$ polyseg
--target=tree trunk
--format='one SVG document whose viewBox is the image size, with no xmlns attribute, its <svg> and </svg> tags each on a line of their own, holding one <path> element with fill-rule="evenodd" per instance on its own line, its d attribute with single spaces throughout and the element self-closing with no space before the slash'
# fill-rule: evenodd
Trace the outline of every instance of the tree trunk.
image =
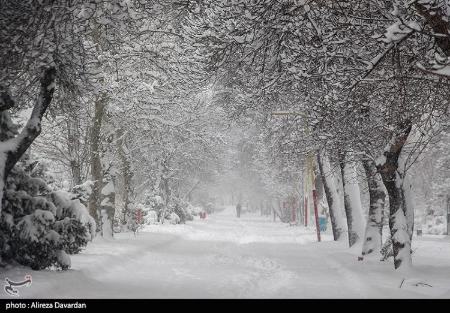
<svg viewBox="0 0 450 313">
<path fill-rule="evenodd" d="M 162 193 L 164 202 L 164 206 L 161 213 L 161 217 L 160 220 L 163 225 L 164 225 L 166 212 L 168 208 L 170 199 L 170 195 L 169 176 L 169 170 L 167 162 L 167 160 L 162 161 L 162 170 L 160 183 L 159 190 L 160 188 L 160 193 Z"/>
<path fill-rule="evenodd" d="M 99 225 L 99 212 L 101 204 L 101 191 L 103 187 L 103 171 L 101 159 L 101 127 L 106 105 L 106 99 L 104 95 L 100 95 L 95 102 L 95 109 L 90 136 L 90 143 L 91 175 L 94 182 L 89 202 L 89 210 L 90 214 L 96 221 Z"/>
<path fill-rule="evenodd" d="M 435 34 L 439 34 L 442 36 L 436 36 L 435 41 L 442 51 L 448 56 L 450 56 L 450 27 L 448 19 L 448 3 L 445 9 L 445 4 L 441 5 L 431 5 L 431 3 L 428 5 L 419 1 L 415 1 L 414 5 L 419 14 L 426 20 L 428 25 L 432 28 Z"/>
<path fill-rule="evenodd" d="M 70 160 L 70 165 L 72 176 L 72 187 L 78 185 L 82 184 L 81 169 L 81 164 L 79 156 L 80 156 L 80 142 L 81 134 L 79 130 L 78 117 L 73 114 L 69 114 L 66 119 L 67 129 L 67 137 L 68 149 Z"/>
<path fill-rule="evenodd" d="M 100 208 L 101 208 L 101 215 L 102 219 L 101 232 L 102 237 L 109 238 L 113 238 L 113 224 L 115 212 L 115 188 L 114 183 L 112 177 L 101 190 L 102 200 Z"/>
<path fill-rule="evenodd" d="M 415 208 L 413 200 L 412 191 L 412 185 L 409 180 L 409 179 L 404 171 L 401 175 L 403 178 L 402 182 L 403 180 L 402 188 L 404 199 L 404 204 L 403 209 L 405 212 L 407 225 L 407 229 L 411 242 L 412 240 L 414 229 L 414 208 Z M 404 166 L 402 165 L 401 167 L 403 171 L 404 170 Z M 400 157 L 402 158 L 402 154 Z"/>
<path fill-rule="evenodd" d="M 336 189 L 336 182 L 332 174 L 330 165 L 328 160 L 326 156 L 321 156 L 321 152 L 317 152 L 317 161 L 324 188 L 325 195 L 327 200 L 330 216 L 334 240 L 336 241 L 339 240 L 346 229 L 344 219 L 343 221 L 341 211 L 342 209 L 342 204 Z"/>
<path fill-rule="evenodd" d="M 126 217 L 130 210 L 129 205 L 130 207 L 130 199 L 132 192 L 131 186 L 131 182 L 133 175 L 131 168 L 131 163 L 129 157 L 128 152 L 124 138 L 124 132 L 122 128 L 118 130 L 117 136 L 118 138 L 117 142 L 118 146 L 119 157 L 121 161 L 121 169 L 123 184 L 122 194 L 122 198 L 124 203 L 122 210 L 123 215 L 123 219 L 122 223 L 125 224 L 126 222 Z"/>
<path fill-rule="evenodd" d="M 13 138 L 17 135 L 17 126 L 12 122 L 11 117 L 9 111 L 5 110 L 5 111 L 0 112 L 0 139 L 1 143 L 6 142 Z M 7 176 L 5 172 L 4 172 L 6 164 L 7 156 L 7 151 L 0 151 L 0 172 L 3 174 L 0 178 L 0 216 L 2 209 L 2 203 L 4 188 L 6 182 Z"/>
<path fill-rule="evenodd" d="M 396 269 L 402 266 L 408 267 L 412 264 L 411 251 L 411 246 L 412 226 L 408 227 L 407 216 L 411 216 L 407 211 L 407 203 L 405 197 L 403 186 L 403 181 L 404 175 L 403 171 L 399 170 L 399 161 L 400 155 L 408 137 L 412 127 L 411 123 L 408 121 L 400 127 L 401 131 L 394 135 L 392 139 L 386 148 L 381 158 L 377 159 L 376 164 L 388 193 L 390 209 L 389 222 L 394 258 L 394 265 Z"/>
<path fill-rule="evenodd" d="M 368 255 L 375 251 L 379 252 L 382 245 L 382 240 L 383 218 L 386 194 L 383 189 L 381 178 L 377 172 L 376 164 L 371 160 L 364 158 L 362 161 L 365 171 L 368 184 L 370 203 L 368 215 L 368 223 L 367 221 L 362 251 L 362 255 Z"/>
<path fill-rule="evenodd" d="M 12 169 L 26 151 L 41 132 L 41 122 L 44 115 L 52 100 L 56 84 L 56 69 L 52 67 L 43 70 L 40 80 L 40 91 L 37 99 L 34 105 L 30 118 L 19 135 L 17 127 L 11 120 L 8 110 L 14 107 L 15 103 L 8 90 L 0 86 L 0 112 L 1 116 L 0 135 L 1 144 L 0 153 L 0 214 L 2 209 L 1 205 L 5 183 L 8 176 Z"/>
<path fill-rule="evenodd" d="M 364 221 L 362 211 L 359 188 L 356 171 L 353 165 L 346 162 L 345 155 L 341 157 L 340 164 L 342 176 L 344 195 L 344 205 L 347 218 L 348 236 L 350 248 L 363 237 L 364 227 Z"/>
</svg>

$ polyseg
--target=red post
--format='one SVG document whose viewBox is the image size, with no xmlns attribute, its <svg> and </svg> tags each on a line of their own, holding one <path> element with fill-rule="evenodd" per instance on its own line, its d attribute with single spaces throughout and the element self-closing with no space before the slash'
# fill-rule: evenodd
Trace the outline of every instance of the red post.
<svg viewBox="0 0 450 313">
<path fill-rule="evenodd" d="M 320 230 L 319 220 L 318 211 L 317 194 L 317 192 L 314 188 L 313 190 L 313 194 L 314 210 L 315 218 L 316 230 L 318 241 L 319 242 L 321 241 Z"/>
<path fill-rule="evenodd" d="M 137 209 L 136 212 L 136 220 L 137 224 L 142 224 L 142 211 L 141 209 Z"/>
</svg>

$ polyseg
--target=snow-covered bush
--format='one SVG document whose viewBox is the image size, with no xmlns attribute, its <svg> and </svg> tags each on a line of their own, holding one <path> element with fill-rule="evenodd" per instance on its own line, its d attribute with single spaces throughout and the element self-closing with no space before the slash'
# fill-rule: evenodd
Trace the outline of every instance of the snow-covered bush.
<svg viewBox="0 0 450 313">
<path fill-rule="evenodd" d="M 426 214 L 424 218 L 424 225 L 422 226 L 423 230 L 424 233 L 436 235 L 441 235 L 446 234 L 447 228 L 445 215 L 444 210 L 440 209 L 441 208 L 435 209 L 430 209 L 430 208 L 426 210 Z"/>
<path fill-rule="evenodd" d="M 62 191 L 56 191 L 49 194 L 51 201 L 56 205 L 56 216 L 57 220 L 55 221 L 54 228 L 61 236 L 62 249 L 69 254 L 74 254 L 79 253 L 84 246 L 95 237 L 96 227 L 94 219 L 90 216 L 86 207 L 78 199 L 74 199 L 72 194 Z"/>
<path fill-rule="evenodd" d="M 186 221 L 186 217 L 187 213 L 180 203 L 174 203 L 171 209 L 172 213 L 172 214 L 176 214 L 179 220 L 179 223 L 183 223 L 183 225 Z"/>
<path fill-rule="evenodd" d="M 180 224 L 181 220 L 179 216 L 175 213 L 173 212 L 166 218 L 170 223 L 171 224 Z"/>
<path fill-rule="evenodd" d="M 145 208 L 143 209 L 144 213 L 144 224 L 148 225 L 157 224 L 158 222 L 158 217 L 157 212 L 148 208 Z"/>
<path fill-rule="evenodd" d="M 138 204 L 130 204 L 127 211 L 125 213 L 124 222 L 122 221 L 124 217 L 116 217 L 117 224 L 121 226 L 117 228 L 117 232 L 130 231 L 136 232 L 145 225 L 153 225 L 159 223 L 158 218 L 158 213 L 154 209 L 155 206 L 151 204 L 150 205 Z M 153 204 L 159 203 L 157 199 Z"/>
<path fill-rule="evenodd" d="M 447 230 L 446 220 L 445 216 L 436 216 L 434 217 L 427 217 L 425 226 L 424 231 L 424 232 L 428 234 L 441 235 L 445 234 Z"/>
<path fill-rule="evenodd" d="M 77 185 L 72 188 L 72 193 L 74 193 L 81 203 L 85 205 L 88 203 L 91 193 L 92 194 L 94 182 L 90 180 L 88 180 L 83 183 L 79 185 Z"/>
<path fill-rule="evenodd" d="M 193 204 L 188 204 L 187 208 L 186 209 L 189 215 L 193 217 L 194 216 L 199 216 L 201 212 L 205 211 L 200 207 L 196 206 L 191 205 Z"/>
<path fill-rule="evenodd" d="M 74 195 L 63 191 L 52 191 L 43 179 L 31 176 L 30 173 L 36 173 L 35 168 L 39 163 L 22 160 L 17 164 L 8 177 L 5 188 L 0 219 L 0 257 L 5 261 L 15 261 L 36 270 L 42 269 L 52 266 L 63 269 L 70 268 L 70 259 L 67 254 L 77 253 L 95 236 L 95 222 L 89 215 L 86 207 L 77 200 Z"/>
<path fill-rule="evenodd" d="M 64 269 L 71 265 L 64 263 L 60 264 L 57 259 L 56 254 L 59 250 L 59 244 L 60 236 L 55 230 L 51 229 L 52 225 L 55 221 L 53 212 L 45 210 L 37 209 L 34 212 L 21 218 L 18 223 L 14 226 L 11 238 L 10 245 L 15 260 L 21 264 L 29 266 L 34 269 L 43 269 L 55 263 Z"/>
<path fill-rule="evenodd" d="M 161 196 L 157 195 L 151 195 L 153 196 L 149 196 L 145 202 L 145 206 L 147 211 L 152 211 L 156 212 L 158 218 L 156 219 L 160 222 L 162 214 L 164 211 L 165 204 Z M 167 211 L 169 210 L 165 210 L 166 214 L 166 216 L 171 213 Z"/>
<path fill-rule="evenodd" d="M 136 231 L 137 231 L 138 226 L 136 222 L 135 212 L 136 206 L 134 203 L 130 202 L 127 207 L 128 208 L 122 208 L 122 210 L 116 210 L 115 212 L 113 228 L 115 233 L 131 231 L 135 232 Z"/>
<path fill-rule="evenodd" d="M 175 199 L 173 204 L 171 207 L 171 211 L 177 214 L 180 219 L 180 223 L 184 223 L 183 224 L 187 221 L 191 221 L 193 220 L 193 216 L 190 212 L 189 207 L 192 207 L 189 203 L 183 200 L 179 199 Z"/>
<path fill-rule="evenodd" d="M 144 204 L 138 206 L 143 210 L 144 222 L 142 222 L 146 225 L 150 225 L 155 224 L 162 223 L 162 215 L 164 212 L 164 220 L 166 220 L 172 224 L 178 224 L 193 220 L 195 215 L 202 211 L 202 209 L 194 207 L 186 201 L 178 198 L 172 198 L 170 204 L 166 207 L 165 203 L 161 196 L 157 195 L 153 195 L 148 197 Z"/>
</svg>

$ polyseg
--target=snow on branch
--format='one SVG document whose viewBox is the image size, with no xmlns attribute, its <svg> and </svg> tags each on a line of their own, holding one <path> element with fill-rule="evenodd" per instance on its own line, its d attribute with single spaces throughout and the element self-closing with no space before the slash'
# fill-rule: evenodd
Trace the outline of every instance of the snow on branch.
<svg viewBox="0 0 450 313">
<path fill-rule="evenodd" d="M 371 61 L 367 62 L 367 67 L 365 72 L 358 78 L 356 82 L 352 84 L 349 88 L 350 91 L 354 89 L 358 84 L 371 74 L 374 69 L 381 63 L 389 52 L 395 47 L 399 45 L 412 35 L 415 31 L 415 28 L 411 27 L 407 27 L 403 28 L 398 25 L 404 25 L 397 23 L 387 29 L 385 36 L 386 37 L 380 40 L 388 44 L 387 47 L 380 53 L 374 57 Z"/>
<path fill-rule="evenodd" d="M 44 115 L 52 100 L 56 84 L 56 70 L 53 66 L 44 70 L 40 82 L 40 92 L 30 117 L 26 125 L 20 134 L 15 138 L 11 139 L 14 149 L 10 150 L 7 157 L 4 175 L 7 176 L 10 171 L 40 133 L 41 131 L 41 122 Z"/>
<path fill-rule="evenodd" d="M 443 77 L 449 79 L 450 79 L 450 64 L 447 65 L 440 68 L 435 68 L 429 69 L 424 67 L 422 64 L 419 63 L 416 65 L 418 69 L 428 74 L 431 74 Z"/>
</svg>

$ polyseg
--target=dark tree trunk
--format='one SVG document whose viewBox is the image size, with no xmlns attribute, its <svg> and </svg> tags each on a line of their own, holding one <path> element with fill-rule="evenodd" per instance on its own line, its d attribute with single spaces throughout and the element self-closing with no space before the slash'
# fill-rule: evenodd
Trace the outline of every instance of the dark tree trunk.
<svg viewBox="0 0 450 313">
<path fill-rule="evenodd" d="M 414 5 L 417 10 L 422 17 L 426 19 L 427 23 L 433 30 L 435 34 L 440 34 L 440 36 L 436 36 L 435 39 L 436 43 L 444 53 L 448 56 L 450 56 L 450 25 L 448 19 L 448 14 L 444 5 L 440 6 L 438 5 L 426 7 L 428 6 L 417 1 L 415 1 Z"/>
<path fill-rule="evenodd" d="M 71 115 L 67 116 L 67 135 L 68 149 L 70 160 L 70 165 L 72 176 L 72 182 L 73 186 L 80 185 L 82 182 L 81 166 L 80 155 L 80 142 L 81 134 L 79 130 L 79 123 L 78 117 Z"/>
<path fill-rule="evenodd" d="M 160 220 L 162 224 L 164 224 L 166 212 L 168 208 L 170 200 L 171 192 L 169 182 L 169 167 L 168 162 L 169 161 L 165 160 L 162 163 L 162 170 L 160 183 L 159 190 L 160 188 L 160 193 L 162 193 L 164 201 L 164 206 L 161 213 L 161 217 Z"/>
<path fill-rule="evenodd" d="M 33 109 L 31 116 L 22 132 L 15 138 L 16 144 L 15 149 L 8 151 L 8 155 L 5 166 L 4 177 L 6 178 L 13 167 L 41 132 L 41 122 L 44 115 L 51 102 L 55 88 L 56 71 L 55 68 L 48 68 L 43 73 L 40 83 L 41 84 L 39 97 Z"/>
<path fill-rule="evenodd" d="M 131 165 L 130 161 L 129 156 L 126 152 L 126 143 L 124 140 L 124 133 L 123 129 L 119 129 L 117 136 L 118 138 L 117 142 L 118 146 L 119 157 L 121 161 L 122 178 L 123 184 L 122 193 L 122 197 L 124 204 L 122 211 L 123 215 L 123 219 L 122 223 L 125 224 L 126 222 L 126 217 L 130 211 L 130 200 L 132 193 L 131 183 L 133 176 L 131 169 Z"/>
<path fill-rule="evenodd" d="M 1 211 L 1 202 L 3 198 L 3 191 L 6 179 L 15 165 L 38 136 L 41 132 L 41 121 L 53 98 L 56 83 L 56 69 L 51 67 L 44 70 L 40 79 L 40 91 L 32 111 L 30 118 L 20 134 L 18 134 L 17 127 L 11 122 L 8 110 L 14 107 L 15 103 L 8 91 L 0 85 L 0 112 L 1 116 L 0 131 L 0 139 L 2 143 L 10 142 L 0 153 L 0 213 Z"/>
<path fill-rule="evenodd" d="M 383 220 L 385 201 L 386 196 L 383 188 L 381 179 L 379 176 L 375 163 L 371 160 L 364 158 L 362 161 L 368 183 L 370 203 L 368 215 L 368 221 L 366 225 L 365 235 L 362 250 L 362 256 L 367 255 L 375 251 L 380 251 L 382 244 L 382 238 Z"/>
<path fill-rule="evenodd" d="M 398 171 L 400 155 L 408 137 L 412 127 L 411 123 L 408 121 L 400 127 L 401 131 L 394 135 L 389 145 L 384 152 L 382 161 L 377 161 L 377 168 L 381 175 L 384 184 L 388 193 L 390 209 L 389 224 L 391 235 L 394 258 L 394 265 L 396 269 L 405 264 L 411 265 L 411 235 L 408 231 L 407 214 L 407 206 L 403 189 L 403 173 Z"/>
<path fill-rule="evenodd" d="M 89 202 L 89 212 L 99 225 L 99 213 L 101 201 L 101 191 L 103 187 L 103 171 L 101 159 L 102 152 L 101 149 L 101 129 L 106 103 L 105 96 L 101 95 L 95 102 L 95 109 L 90 136 L 90 143 L 91 175 L 94 182 Z"/>
<path fill-rule="evenodd" d="M 105 179 L 105 182 L 101 192 L 101 202 L 100 206 L 101 218 L 102 218 L 101 223 L 101 237 L 112 238 L 114 233 L 113 228 L 114 219 L 115 211 L 115 190 L 114 177 L 108 177 L 108 179 Z"/>
</svg>

